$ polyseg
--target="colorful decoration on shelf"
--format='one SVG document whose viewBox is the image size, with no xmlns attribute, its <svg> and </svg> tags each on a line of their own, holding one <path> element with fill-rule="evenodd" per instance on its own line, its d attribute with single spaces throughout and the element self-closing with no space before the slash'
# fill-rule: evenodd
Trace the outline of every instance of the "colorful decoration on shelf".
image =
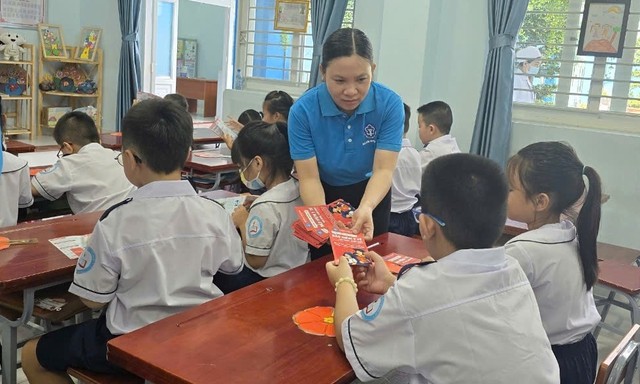
<svg viewBox="0 0 640 384">
<path fill-rule="evenodd" d="M 89 79 L 85 71 L 76 63 L 67 63 L 62 67 L 56 71 L 53 77 L 53 82 L 56 90 L 63 92 L 76 92 L 78 85 Z"/>
<path fill-rule="evenodd" d="M 49 74 L 44 74 L 41 79 L 40 83 L 39 84 L 39 89 L 42 91 L 51 91 L 55 90 L 55 86 L 53 77 Z"/>
<path fill-rule="evenodd" d="M 83 27 L 80 36 L 81 36 L 81 40 L 79 45 L 75 52 L 75 59 L 81 60 L 94 61 L 95 59 L 97 49 L 102 31 L 100 28 L 90 27 Z"/>
<path fill-rule="evenodd" d="M 97 88 L 96 83 L 92 80 L 86 80 L 78 85 L 77 87 L 77 91 L 78 93 L 87 94 L 92 94 L 96 92 Z"/>
<path fill-rule="evenodd" d="M 6 94 L 12 96 L 19 96 L 26 92 L 28 75 L 26 70 L 18 65 L 11 65 L 0 67 L 0 89 Z"/>
<path fill-rule="evenodd" d="M 42 24 L 39 24 L 38 27 L 41 45 L 44 58 L 52 58 L 67 57 L 67 53 L 62 34 L 62 28 L 58 26 Z"/>
<path fill-rule="evenodd" d="M 77 89 L 72 78 L 68 77 L 62 77 L 59 82 L 58 89 L 62 92 L 72 93 L 76 91 Z"/>
<path fill-rule="evenodd" d="M 4 52 L 4 60 L 10 60 L 19 61 L 21 58 L 21 54 L 27 51 L 21 46 L 27 42 L 22 36 L 15 33 L 4 32 L 0 34 L 0 51 Z"/>
</svg>

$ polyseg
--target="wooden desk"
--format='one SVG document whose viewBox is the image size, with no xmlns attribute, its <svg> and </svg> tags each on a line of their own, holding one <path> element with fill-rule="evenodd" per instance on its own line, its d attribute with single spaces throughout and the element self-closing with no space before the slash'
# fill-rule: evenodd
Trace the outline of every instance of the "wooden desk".
<svg viewBox="0 0 640 384">
<path fill-rule="evenodd" d="M 222 138 L 214 134 L 210 129 L 206 128 L 194 127 L 193 136 L 193 145 L 206 144 L 212 144 L 223 143 L 224 141 Z M 103 147 L 119 151 L 122 146 L 122 136 L 118 134 L 110 133 L 102 133 L 100 136 L 101 143 Z"/>
<path fill-rule="evenodd" d="M 67 281 L 72 281 L 76 261 L 68 258 L 47 240 L 53 238 L 72 235 L 83 235 L 91 232 L 102 213 L 96 212 L 71 216 L 45 221 L 22 223 L 12 227 L 7 227 L 0 230 L 0 236 L 17 239 L 26 238 L 36 238 L 40 241 L 36 244 L 24 245 L 14 245 L 0 252 L 0 294 L 22 290 L 24 299 L 23 310 L 20 318 L 16 320 L 0 316 L 0 326 L 2 337 L 2 383 L 16 384 L 16 358 L 17 328 L 28 321 L 33 312 L 34 296 L 35 291 Z"/>
<path fill-rule="evenodd" d="M 325 263 L 331 259 L 326 256 L 274 277 L 262 281 L 110 341 L 108 345 L 108 359 L 131 372 L 155 383 L 209 383 L 213 381 L 225 383 L 347 383 L 354 379 L 355 375 L 343 353 L 339 349 L 334 338 L 313 336 L 300 331 L 292 320 L 292 315 L 301 310 L 316 306 L 334 306 L 336 293 L 326 277 Z M 427 257 L 427 252 L 420 240 L 393 234 L 383 234 L 372 240 L 382 243 L 373 250 L 383 255 L 393 251 L 417 257 Z M 357 297 L 362 308 L 376 298 L 360 290 Z"/>
<path fill-rule="evenodd" d="M 20 153 L 30 152 L 34 152 L 36 148 L 35 145 L 25 143 L 20 141 L 14 140 L 7 140 L 6 143 L 6 151 L 15 155 L 19 154 Z"/>
<path fill-rule="evenodd" d="M 228 173 L 234 173 L 238 171 L 238 166 L 232 162 L 230 156 L 221 156 L 219 149 L 215 150 L 200 150 L 192 151 L 184 166 L 184 169 L 188 178 L 192 179 L 198 173 L 212 175 L 214 183 L 211 189 L 215 189 L 219 186 L 223 174 Z M 200 155 L 208 155 L 208 153 L 217 157 L 204 157 Z"/>
<path fill-rule="evenodd" d="M 189 113 L 197 113 L 197 100 L 204 100 L 204 117 L 212 117 L 216 115 L 217 91 L 218 84 L 216 80 L 211 80 L 199 78 L 186 78 L 178 77 L 176 80 L 176 92 L 184 96 L 187 100 L 189 107 Z"/>
</svg>

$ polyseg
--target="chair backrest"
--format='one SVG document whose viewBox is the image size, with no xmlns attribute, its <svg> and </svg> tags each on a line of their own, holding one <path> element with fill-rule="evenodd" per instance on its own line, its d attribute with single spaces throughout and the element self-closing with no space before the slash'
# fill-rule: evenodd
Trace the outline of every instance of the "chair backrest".
<svg viewBox="0 0 640 384">
<path fill-rule="evenodd" d="M 596 379 L 595 384 L 618 384 L 624 382 L 626 384 L 631 384 L 640 352 L 640 343 L 633 340 L 640 329 L 640 324 L 634 324 L 630 331 L 625 335 L 621 341 L 608 356 L 604 359 L 599 368 Z"/>
</svg>

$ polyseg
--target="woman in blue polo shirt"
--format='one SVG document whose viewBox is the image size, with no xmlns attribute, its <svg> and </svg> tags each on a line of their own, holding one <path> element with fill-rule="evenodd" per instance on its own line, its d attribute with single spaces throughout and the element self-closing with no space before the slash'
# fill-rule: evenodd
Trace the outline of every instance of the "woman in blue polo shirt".
<svg viewBox="0 0 640 384">
<path fill-rule="evenodd" d="M 402 144 L 404 113 L 402 100 L 396 93 L 372 80 L 374 68 L 371 43 L 363 32 L 356 29 L 344 28 L 336 31 L 324 42 L 320 69 L 325 82 L 304 93 L 291 108 L 288 121 L 290 148 L 299 179 L 301 196 L 305 205 L 321 205 L 342 197 L 355 207 L 353 230 L 363 233 L 368 240 L 375 235 L 387 232 L 390 212 L 390 189 L 397 156 Z"/>
</svg>

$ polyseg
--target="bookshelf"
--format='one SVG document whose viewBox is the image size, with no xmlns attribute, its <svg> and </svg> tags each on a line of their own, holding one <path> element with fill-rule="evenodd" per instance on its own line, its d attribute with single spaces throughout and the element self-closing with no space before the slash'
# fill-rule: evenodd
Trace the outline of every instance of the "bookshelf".
<svg viewBox="0 0 640 384">
<path fill-rule="evenodd" d="M 30 44 L 23 44 L 25 51 L 21 56 L 21 60 L 16 61 L 10 60 L 4 60 L 4 55 L 0 53 L 0 89 L 0 95 L 2 98 L 2 103 L 3 111 L 7 119 L 3 132 L 5 136 L 28 135 L 33 139 L 34 128 L 33 119 L 35 108 L 35 94 L 34 79 L 35 75 L 34 56 L 34 46 Z M 17 88 L 21 94 L 13 94 Z"/>
</svg>

